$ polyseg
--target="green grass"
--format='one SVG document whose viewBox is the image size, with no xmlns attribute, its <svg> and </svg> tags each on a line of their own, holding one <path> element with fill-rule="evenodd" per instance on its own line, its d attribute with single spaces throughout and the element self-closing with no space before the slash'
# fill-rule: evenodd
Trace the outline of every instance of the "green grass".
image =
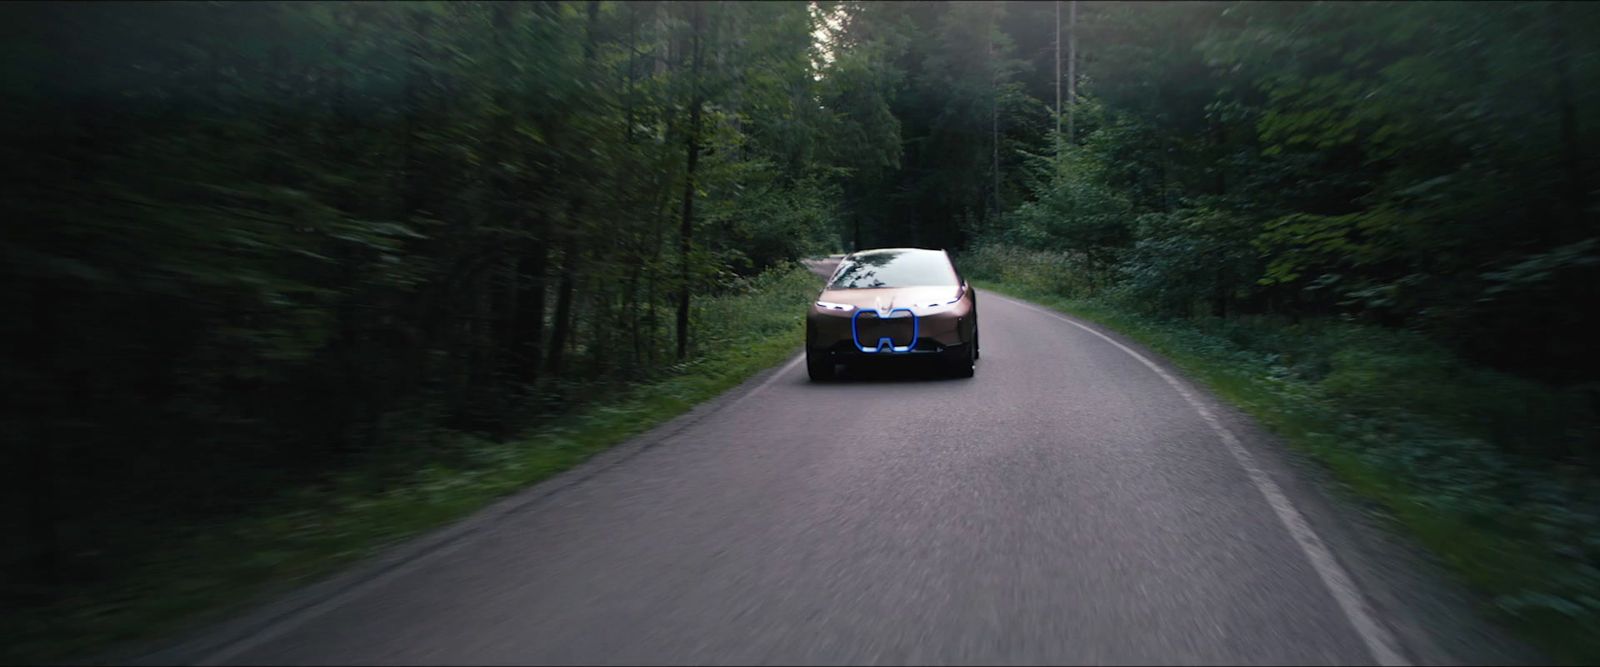
<svg viewBox="0 0 1600 667">
<path fill-rule="evenodd" d="M 1220 397 L 1242 408 L 1296 449 L 1323 463 L 1351 492 L 1384 506 L 1396 523 L 1439 557 L 1461 580 L 1484 595 L 1485 611 L 1557 660 L 1577 664 L 1600 663 L 1600 497 L 1589 466 L 1555 463 L 1593 443 L 1595 424 L 1583 396 L 1467 365 L 1413 334 L 1336 322 L 1291 323 L 1266 318 L 1241 320 L 1157 318 L 1141 314 L 1114 298 L 1066 298 L 1057 293 L 1063 278 L 1009 267 L 998 281 L 974 280 L 977 285 L 1103 324 L 1164 355 Z"/>
<path fill-rule="evenodd" d="M 255 514 L 220 526 L 194 527 L 176 535 L 169 547 L 143 560 L 107 584 L 80 592 L 47 608 L 13 612 L 0 619 L 9 636 L 0 649 L 0 662 L 33 663 L 91 656 L 125 642 L 144 642 L 181 633 L 267 597 L 320 578 L 397 542 L 461 518 L 495 500 L 554 475 L 722 393 L 795 353 L 802 339 L 804 306 L 816 292 L 816 277 L 797 267 L 761 275 L 733 296 L 700 299 L 696 307 L 697 347 L 711 351 L 673 369 L 667 378 L 638 385 L 613 400 L 600 400 L 505 443 L 459 434 L 451 436 L 453 453 L 398 479 L 374 479 L 368 470 L 355 469 L 290 492 Z"/>
</svg>

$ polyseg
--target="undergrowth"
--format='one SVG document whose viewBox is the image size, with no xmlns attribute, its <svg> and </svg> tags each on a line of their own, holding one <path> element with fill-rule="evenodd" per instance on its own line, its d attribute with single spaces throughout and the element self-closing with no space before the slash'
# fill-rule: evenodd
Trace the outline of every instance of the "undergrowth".
<svg viewBox="0 0 1600 667">
<path fill-rule="evenodd" d="M 979 286 L 1023 298 L 1109 326 L 1166 356 L 1225 399 L 1241 407 L 1296 448 L 1321 462 L 1355 493 L 1375 501 L 1489 602 L 1490 612 L 1558 659 L 1578 663 L 1600 662 L 1600 487 L 1587 456 L 1598 438 L 1590 398 L 1579 388 L 1556 388 L 1467 363 L 1431 341 L 1407 331 L 1326 319 L 1295 322 L 1271 317 L 1163 317 L 1146 312 L 1133 298 L 1111 286 L 1094 284 L 1070 257 L 1008 249 L 968 258 L 964 266 Z"/>
</svg>

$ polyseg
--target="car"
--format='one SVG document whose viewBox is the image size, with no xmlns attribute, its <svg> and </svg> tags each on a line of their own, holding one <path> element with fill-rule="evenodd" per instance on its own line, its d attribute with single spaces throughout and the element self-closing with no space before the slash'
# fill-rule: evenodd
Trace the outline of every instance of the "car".
<svg viewBox="0 0 1600 667">
<path fill-rule="evenodd" d="M 844 257 L 811 307 L 806 320 L 806 363 L 810 379 L 818 382 L 836 379 L 839 366 L 886 358 L 927 358 L 941 365 L 954 377 L 973 378 L 980 350 L 976 296 L 946 251 L 916 248 L 885 248 L 858 251 Z"/>
</svg>

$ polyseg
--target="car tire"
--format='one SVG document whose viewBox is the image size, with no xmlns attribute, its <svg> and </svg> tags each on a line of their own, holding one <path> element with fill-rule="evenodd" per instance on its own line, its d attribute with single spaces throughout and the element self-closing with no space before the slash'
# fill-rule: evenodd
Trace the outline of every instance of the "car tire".
<svg viewBox="0 0 1600 667">
<path fill-rule="evenodd" d="M 808 375 L 812 382 L 824 382 L 836 380 L 836 366 L 831 355 L 825 352 L 813 352 L 809 348 L 806 352 L 806 363 Z"/>
<path fill-rule="evenodd" d="M 951 376 L 959 378 L 970 378 L 975 375 L 976 347 L 975 342 L 945 349 L 943 360 L 947 371 Z"/>
<path fill-rule="evenodd" d="M 972 344 L 973 350 L 973 359 L 976 360 L 981 358 L 981 349 L 979 343 L 979 334 L 975 323 L 974 327 Z"/>
</svg>

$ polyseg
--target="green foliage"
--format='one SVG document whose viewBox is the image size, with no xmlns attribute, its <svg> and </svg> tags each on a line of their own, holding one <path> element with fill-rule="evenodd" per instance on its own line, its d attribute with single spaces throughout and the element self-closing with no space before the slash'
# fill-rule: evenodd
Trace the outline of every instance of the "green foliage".
<svg viewBox="0 0 1600 667">
<path fill-rule="evenodd" d="M 1093 273 L 1089 268 L 1088 261 L 1082 254 L 1035 251 L 999 244 L 986 244 L 964 253 L 959 258 L 959 264 L 967 275 L 1018 286 L 1036 293 L 1067 295 L 1077 299 L 1094 295 Z"/>
<path fill-rule="evenodd" d="M 1121 286 L 1129 301 L 1155 312 L 1188 315 L 1201 303 L 1209 308 L 1211 314 L 1226 315 L 1234 305 L 1251 297 L 1248 287 L 1252 278 L 1260 274 L 1259 262 L 1249 243 L 1260 228 L 1246 219 L 1210 209 L 1179 209 L 1171 213 L 1150 213 L 1139 217 L 1136 226 L 1137 241 L 1119 268 L 1123 275 Z"/>
<path fill-rule="evenodd" d="M 1130 219 L 1133 215 L 1133 206 L 1119 190 L 1106 184 L 1104 165 L 1084 154 L 1073 152 L 1049 164 L 1053 172 L 1037 176 L 1033 185 L 1035 199 L 1025 202 L 1009 215 L 1003 233 L 996 235 L 1025 247 L 1041 249 L 1071 249 L 1082 253 L 1102 271 L 1109 268 L 1130 243 L 1133 230 Z"/>
<path fill-rule="evenodd" d="M 1158 8 L 1112 3 L 1087 5 L 1078 25 L 1085 54 L 1075 134 L 1057 154 L 1033 152 L 1029 192 L 984 239 L 1088 256 L 1092 282 L 1121 288 L 1144 309 L 1183 314 L 1209 301 L 1211 312 L 1276 313 L 1294 317 L 1341 314 L 1422 332 L 1481 362 L 1562 384 L 1591 382 L 1600 369 L 1577 341 L 1595 327 L 1594 311 L 1563 306 L 1593 299 L 1597 267 L 1592 176 L 1595 133 L 1580 119 L 1597 106 L 1595 47 L 1572 37 L 1600 20 L 1600 13 L 1562 4 L 1189 3 Z"/>
</svg>

